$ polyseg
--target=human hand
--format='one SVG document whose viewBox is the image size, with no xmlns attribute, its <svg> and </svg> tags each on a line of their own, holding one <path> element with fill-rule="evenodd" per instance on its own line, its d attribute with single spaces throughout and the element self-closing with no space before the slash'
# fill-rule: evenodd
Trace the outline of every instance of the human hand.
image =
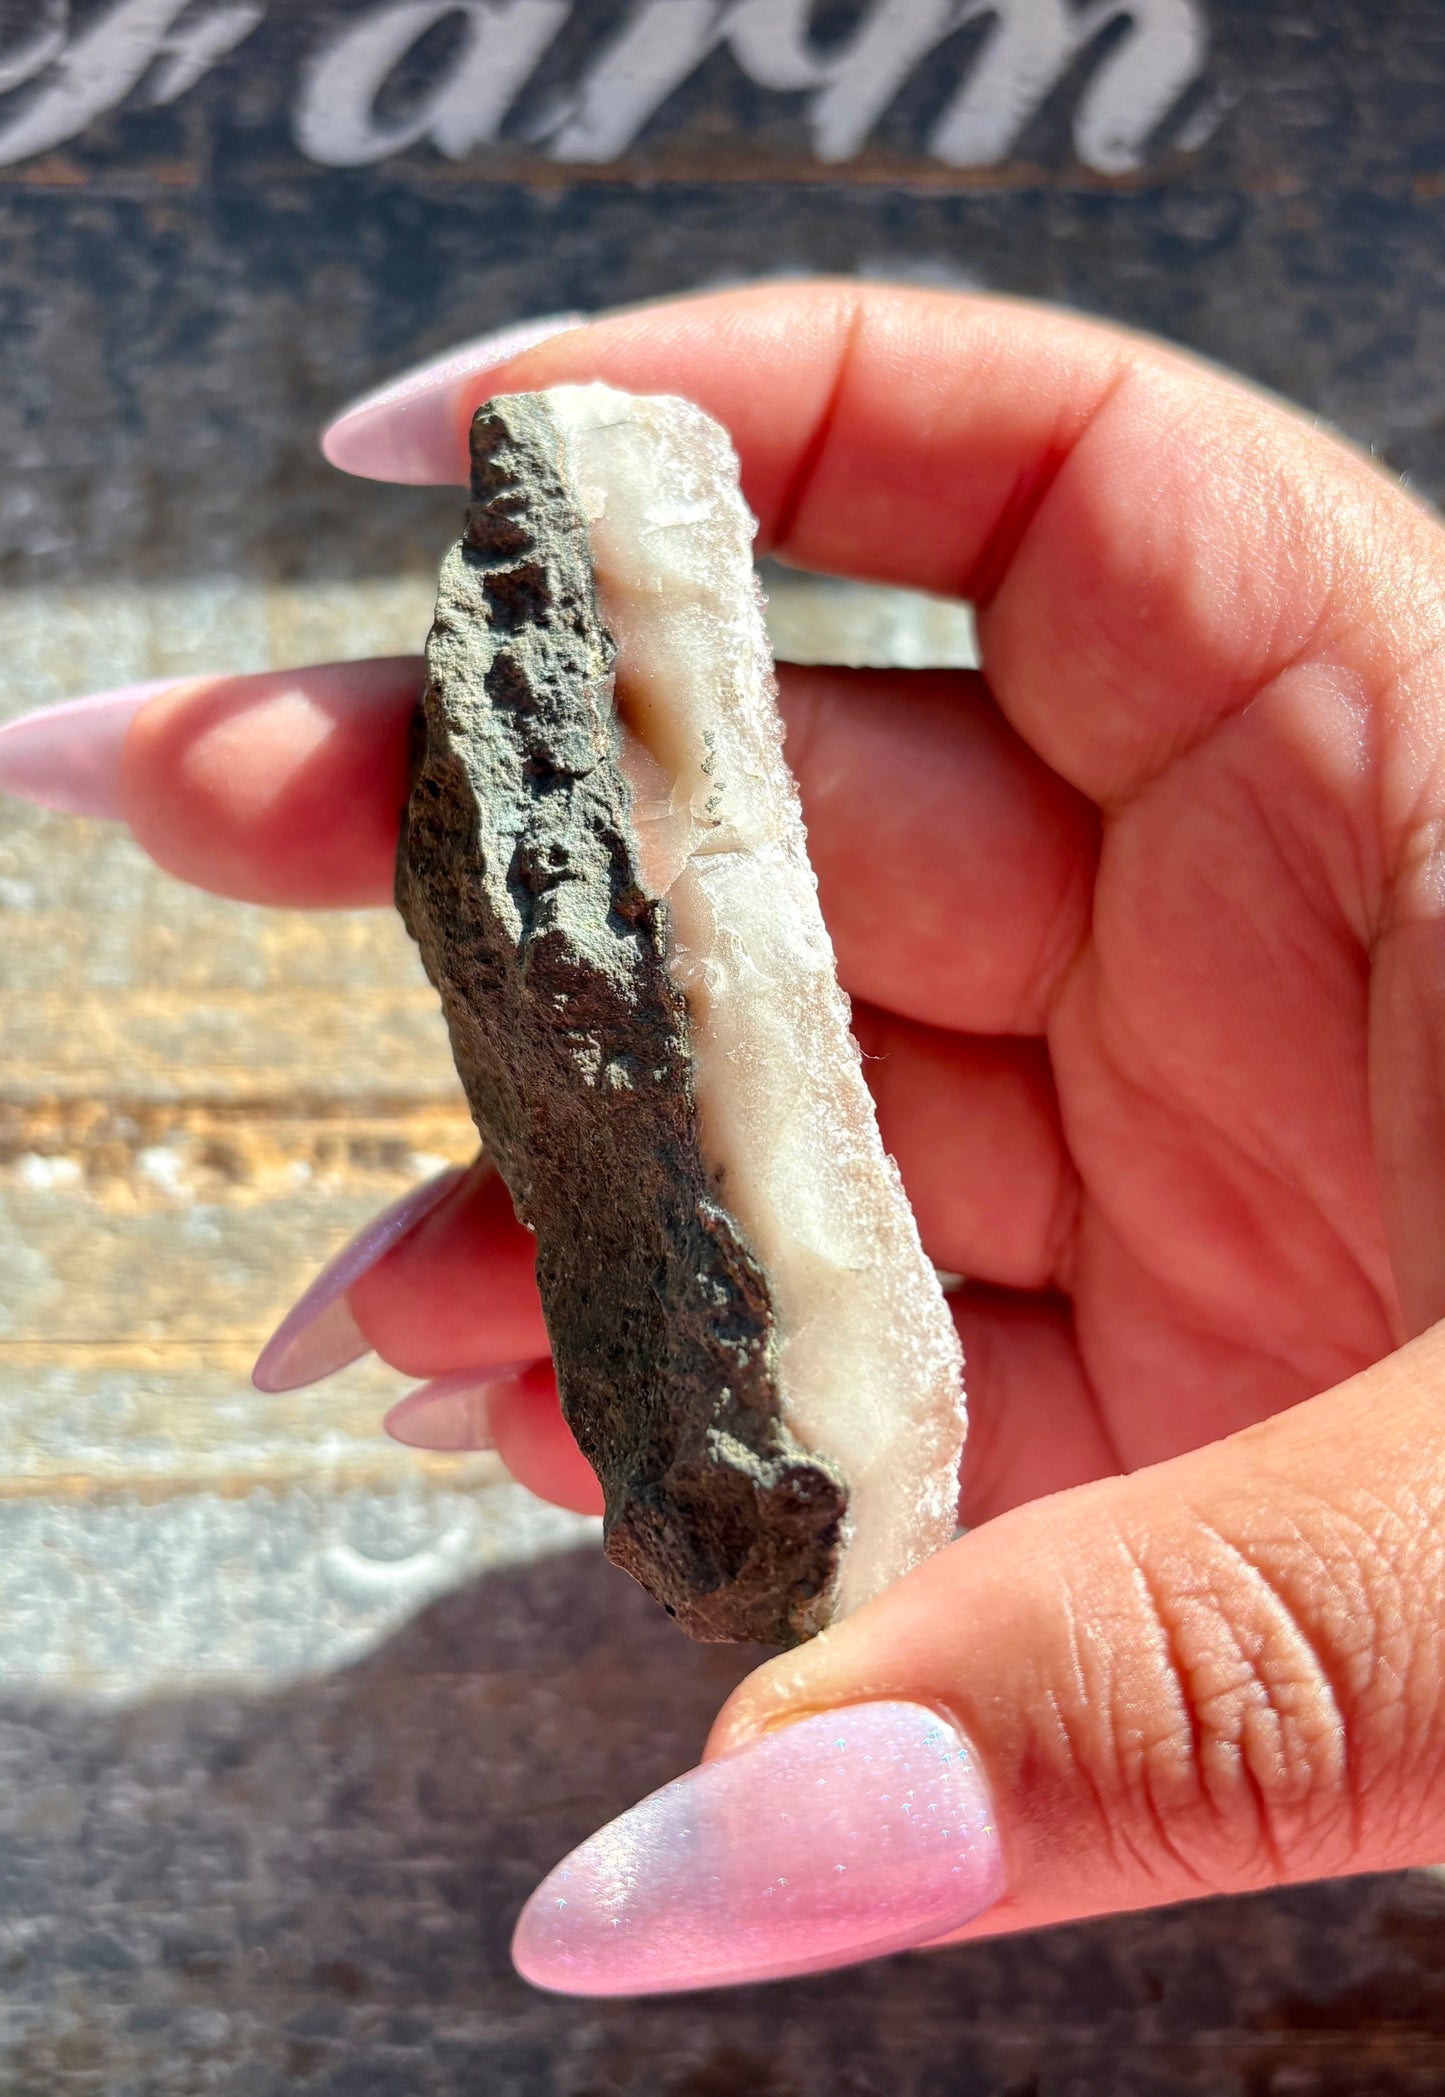
<svg viewBox="0 0 1445 2097">
<path fill-rule="evenodd" d="M 974 1934 L 1308 1877 L 1429 1861 L 1444 1851 L 1440 1516 L 1445 1292 L 1445 951 L 1439 928 L 1445 893 L 1445 536 L 1395 485 L 1292 414 L 1150 343 L 1024 306 L 831 284 L 742 291 L 619 316 L 501 359 L 483 353 L 341 421 L 329 439 L 337 463 L 386 478 L 462 479 L 468 413 L 487 393 L 589 379 L 694 398 L 732 430 L 763 544 L 806 565 L 970 597 L 978 605 L 984 676 L 786 670 L 782 697 L 816 872 L 881 1114 L 933 1259 L 972 1278 L 953 1299 L 968 1360 L 972 1422 L 961 1508 L 971 1533 L 814 1643 L 760 1669 L 728 1703 L 705 1765 L 575 1854 L 565 1896 L 549 1880 L 522 1921 L 519 1961 L 544 1986 L 626 1993 L 799 1971 L 955 1933 Z M 113 769 L 117 809 L 160 863 L 205 886 L 267 902 L 359 904 L 388 896 L 414 661 L 186 686 L 133 708 Z M 429 1393 L 433 1440 L 468 1438 L 487 1371 L 544 1354 L 526 1240 L 494 1179 L 472 1172 L 362 1250 L 372 1261 L 283 1342 L 279 1373 L 333 1366 L 368 1342 L 409 1374 L 454 1379 Z M 543 1368 L 491 1382 L 484 1424 L 518 1477 L 569 1505 L 597 1504 Z M 909 1784 L 935 1815 L 899 1811 Z"/>
</svg>

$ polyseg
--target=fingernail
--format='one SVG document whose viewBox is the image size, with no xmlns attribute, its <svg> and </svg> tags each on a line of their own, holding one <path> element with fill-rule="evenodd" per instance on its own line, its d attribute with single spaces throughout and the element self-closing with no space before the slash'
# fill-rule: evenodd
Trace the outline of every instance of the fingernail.
<svg viewBox="0 0 1445 2097">
<path fill-rule="evenodd" d="M 255 1388 L 271 1394 L 302 1388 L 319 1381 L 371 1351 L 346 1302 L 346 1292 L 412 1228 L 445 1199 L 465 1175 L 468 1168 L 453 1167 L 412 1190 L 372 1220 L 335 1255 L 277 1327 L 256 1361 L 251 1377 Z"/>
<path fill-rule="evenodd" d="M 439 1453 L 455 1453 L 494 1449 L 488 1406 L 490 1391 L 499 1383 L 529 1369 L 531 1362 L 514 1362 L 487 1368 L 474 1368 L 431 1379 L 408 1394 L 383 1417 L 385 1434 L 404 1446 Z"/>
<path fill-rule="evenodd" d="M 761 1737 L 684 1775 L 621 1816 L 565 1859 L 530 1898 L 517 1927 L 512 1956 L 523 1978 L 554 1992 L 593 1996 L 632 1995 L 757 1981 L 815 1971 L 923 1944 L 956 1930 L 996 1901 L 1004 1887 L 1002 1857 L 988 1793 L 973 1750 L 958 1731 L 929 1708 L 903 1702 L 874 1702 L 820 1714 Z"/>
<path fill-rule="evenodd" d="M 96 818 L 119 820 L 118 787 L 122 744 L 134 716 L 149 699 L 186 681 L 170 678 L 124 687 L 25 713 L 0 726 L 0 790 L 45 808 Z"/>
<path fill-rule="evenodd" d="M 320 449 L 331 464 L 356 476 L 409 484 L 433 485 L 467 480 L 466 447 L 458 410 L 459 394 L 478 374 L 559 333 L 586 324 L 587 314 L 571 312 L 529 319 L 472 340 L 402 374 L 348 406 L 323 430 Z"/>
</svg>

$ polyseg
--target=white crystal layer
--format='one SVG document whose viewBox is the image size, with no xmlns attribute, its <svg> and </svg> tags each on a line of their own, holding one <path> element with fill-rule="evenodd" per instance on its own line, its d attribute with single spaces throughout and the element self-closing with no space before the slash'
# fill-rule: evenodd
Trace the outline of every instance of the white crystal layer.
<svg viewBox="0 0 1445 2097">
<path fill-rule="evenodd" d="M 785 1423 L 803 1448 L 833 1458 L 848 1482 L 850 1526 L 835 1614 L 855 1607 L 953 1535 L 964 1422 L 960 1353 L 952 1321 L 893 1163 L 884 1152 L 817 899 L 795 787 L 785 762 L 772 667 L 752 565 L 754 522 L 739 492 L 736 457 L 723 429 L 682 399 L 628 396 L 601 386 L 559 388 L 548 395 L 588 518 L 601 614 L 618 645 L 615 694 L 646 877 L 670 909 L 670 968 L 685 994 L 693 1026 L 699 1123 L 706 1163 L 768 1275 L 779 1332 L 779 1371 Z"/>
</svg>

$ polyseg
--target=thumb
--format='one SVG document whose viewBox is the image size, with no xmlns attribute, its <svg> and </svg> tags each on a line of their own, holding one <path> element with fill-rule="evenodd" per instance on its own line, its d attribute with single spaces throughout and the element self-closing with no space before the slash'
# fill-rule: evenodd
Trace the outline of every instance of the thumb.
<svg viewBox="0 0 1445 2097">
<path fill-rule="evenodd" d="M 770 1661 L 736 1691 L 715 1727 L 707 1761 L 584 1843 L 532 1897 L 513 1947 L 521 1972 L 542 1986 L 584 1994 L 635 1994 L 800 1973 L 959 1934 L 981 1934 L 1303 1879 L 1431 1862 L 1445 1852 L 1445 1570 L 1440 1516 L 1445 1495 L 1445 1329 L 1439 1327 L 1347 1383 L 1256 1428 L 1164 1465 L 1034 1502 L 975 1530 L 808 1646 Z"/>
</svg>

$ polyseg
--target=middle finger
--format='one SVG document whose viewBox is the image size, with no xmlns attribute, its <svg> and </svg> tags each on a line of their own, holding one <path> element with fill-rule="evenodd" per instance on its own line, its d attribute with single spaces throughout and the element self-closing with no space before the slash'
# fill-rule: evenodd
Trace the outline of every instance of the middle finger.
<svg viewBox="0 0 1445 2097">
<path fill-rule="evenodd" d="M 1002 719 L 977 674 L 781 667 L 781 702 L 821 897 L 845 987 L 854 995 L 932 1025 L 986 1034 L 1039 1032 L 1054 989 L 1087 927 L 1098 821 L 1092 807 L 1039 761 Z M 134 718 L 122 752 L 121 805 L 140 843 L 168 870 L 206 889 L 252 901 L 309 907 L 351 907 L 390 899 L 398 815 L 405 796 L 405 732 L 422 673 L 416 663 L 331 665 L 186 685 L 151 699 Z"/>
</svg>

